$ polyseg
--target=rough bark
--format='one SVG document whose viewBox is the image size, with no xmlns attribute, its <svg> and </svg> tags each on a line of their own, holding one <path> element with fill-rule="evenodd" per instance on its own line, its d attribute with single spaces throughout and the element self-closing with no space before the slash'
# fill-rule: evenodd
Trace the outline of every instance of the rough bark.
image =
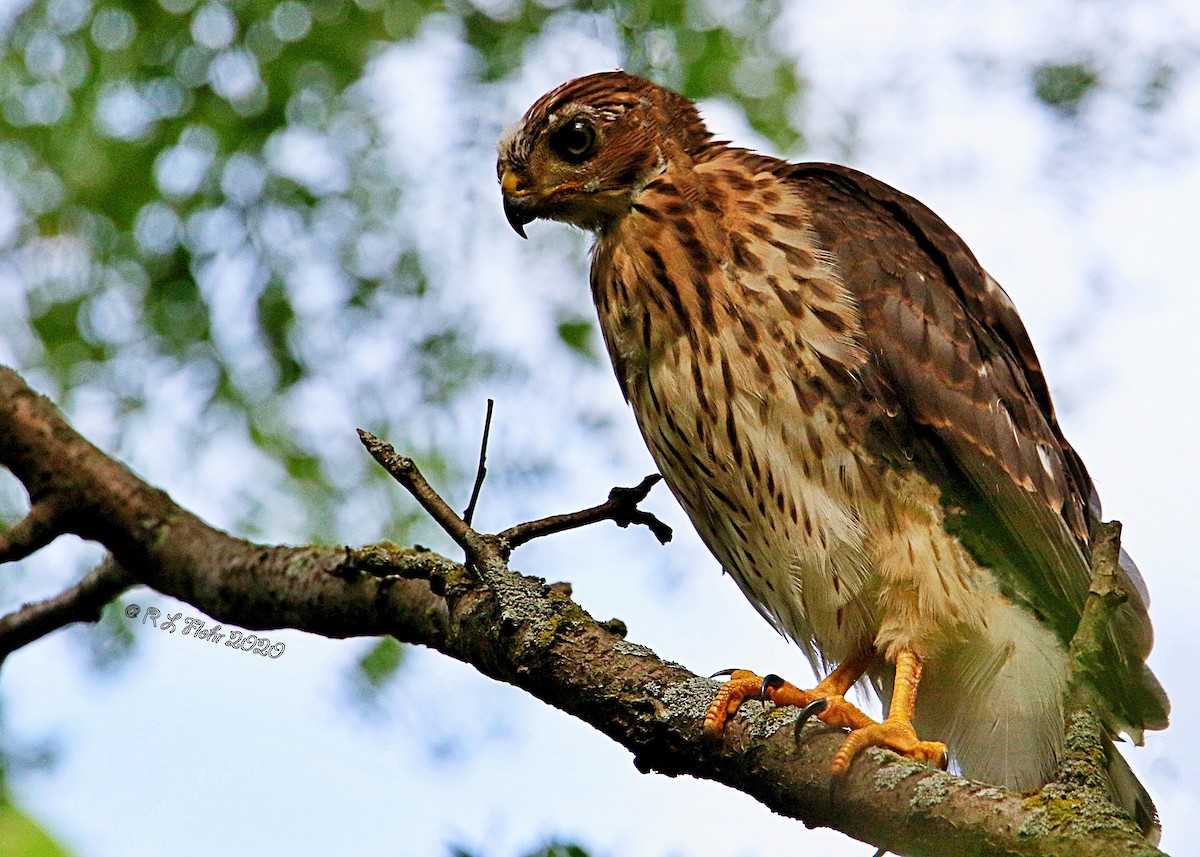
<svg viewBox="0 0 1200 857">
<path fill-rule="evenodd" d="M 1034 796 L 1022 796 L 915 765 L 888 752 L 867 750 L 841 782 L 831 783 L 830 764 L 844 734 L 815 723 L 806 726 L 798 743 L 793 734 L 794 712 L 749 703 L 716 744 L 703 740 L 700 721 L 718 685 L 625 639 L 620 623 L 598 623 L 561 591 L 508 569 L 506 539 L 477 533 L 405 483 L 468 552 L 465 565 L 426 550 L 381 544 L 358 548 L 265 546 L 236 538 L 203 522 L 79 436 L 48 400 L 31 391 L 17 374 L 0 366 L 0 462 L 19 478 L 30 494 L 31 516 L 0 535 L 0 562 L 26 556 L 66 531 L 97 541 L 112 553 L 101 567 L 54 600 L 26 606 L 0 621 L 0 658 L 67 622 L 94 619 L 101 605 L 137 582 L 184 601 L 220 622 L 252 629 L 294 628 L 332 637 L 391 635 L 402 641 L 430 646 L 590 724 L 633 752 L 638 770 L 709 778 L 752 795 L 773 810 L 813 826 L 828 826 L 901 855 L 1152 855 L 1160 853 L 1088 783 L 1053 784 Z M 1068 734 L 1069 756 L 1086 757 L 1096 731 L 1075 718 Z M 391 451 L 384 445 L 371 449 L 377 458 Z"/>
</svg>

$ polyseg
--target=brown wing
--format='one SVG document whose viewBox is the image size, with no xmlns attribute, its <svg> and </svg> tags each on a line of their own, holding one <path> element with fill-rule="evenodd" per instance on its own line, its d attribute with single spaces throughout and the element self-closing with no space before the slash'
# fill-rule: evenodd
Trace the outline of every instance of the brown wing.
<svg viewBox="0 0 1200 857">
<path fill-rule="evenodd" d="M 983 565 L 993 569 L 1013 599 L 1051 624 L 1065 643 L 1074 634 L 1089 586 L 1089 526 L 1099 515 L 1099 504 L 1085 468 L 1059 427 L 1036 353 L 1009 297 L 984 271 L 961 239 L 923 204 L 864 174 L 836 165 L 804 164 L 781 169 L 807 199 L 821 243 L 837 258 L 846 287 L 858 298 L 873 363 L 862 381 L 888 414 L 882 451 L 904 466 L 915 466 L 942 487 L 956 532 Z M 1138 735 L 1141 728 L 1165 728 L 1168 704 L 1164 692 L 1144 663 L 1152 642 L 1143 582 L 1130 562 L 1131 597 L 1114 622 L 1104 673 L 1097 679 L 1115 724 Z"/>
</svg>

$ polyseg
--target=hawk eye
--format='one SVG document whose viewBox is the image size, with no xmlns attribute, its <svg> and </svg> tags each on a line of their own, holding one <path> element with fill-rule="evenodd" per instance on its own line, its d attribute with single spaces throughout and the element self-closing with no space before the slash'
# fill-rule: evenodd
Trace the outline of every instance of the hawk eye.
<svg viewBox="0 0 1200 857">
<path fill-rule="evenodd" d="M 550 147 L 553 152 L 563 159 L 571 163 L 582 163 L 594 154 L 597 142 L 597 133 L 590 123 L 582 119 L 575 119 L 557 130 L 550 136 Z"/>
</svg>

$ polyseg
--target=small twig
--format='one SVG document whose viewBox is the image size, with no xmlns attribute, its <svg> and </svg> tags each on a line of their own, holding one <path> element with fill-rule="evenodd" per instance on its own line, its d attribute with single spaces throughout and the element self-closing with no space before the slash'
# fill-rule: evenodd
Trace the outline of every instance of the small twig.
<svg viewBox="0 0 1200 857">
<path fill-rule="evenodd" d="M 494 406 L 494 399 L 488 398 L 476 477 L 469 502 L 463 514 L 462 519 L 469 527 L 472 523 L 478 498 L 487 472 L 486 467 L 486 457 Z"/>
<path fill-rule="evenodd" d="M 94 569 L 86 575 L 75 585 L 54 597 L 38 602 L 26 604 L 16 611 L 0 619 L 0 664 L 12 652 L 61 627 L 76 622 L 94 622 L 99 619 L 102 607 L 137 582 L 110 554 Z"/>
<path fill-rule="evenodd" d="M 465 550 L 473 562 L 495 555 L 497 538 L 503 547 L 501 559 L 506 558 L 507 552 L 533 539 L 610 519 L 622 528 L 635 524 L 646 525 L 662 544 L 669 542 L 673 534 L 671 528 L 651 514 L 637 509 L 638 505 L 661 478 L 658 474 L 649 475 L 635 488 L 613 487 L 605 503 L 573 513 L 553 516 L 516 525 L 505 530 L 494 537 L 484 537 L 457 515 L 425 479 L 411 458 L 398 454 L 392 446 L 366 430 L 358 429 L 360 440 L 380 465 L 411 493 L 437 523 Z"/>
<path fill-rule="evenodd" d="M 7 530 L 0 533 L 0 563 L 23 559 L 44 547 L 64 532 L 61 509 L 60 505 L 52 500 L 44 499 L 34 503 L 27 515 Z"/>
<path fill-rule="evenodd" d="M 662 544 L 669 542 L 673 534 L 671 528 L 651 514 L 637 509 L 638 504 L 645 499 L 651 489 L 662 477 L 653 473 L 634 488 L 613 488 L 609 494 L 609 498 L 605 503 L 573 513 L 557 515 L 516 525 L 500 533 L 499 537 L 511 549 L 534 539 L 610 519 L 623 528 L 633 524 L 646 525 Z"/>
<path fill-rule="evenodd" d="M 368 431 L 358 429 L 360 440 L 377 462 L 403 486 L 407 489 L 429 514 L 451 537 L 461 547 L 471 555 L 478 553 L 481 542 L 480 536 L 461 518 L 450 507 L 425 479 L 411 458 L 398 454 L 392 446 Z"/>
</svg>

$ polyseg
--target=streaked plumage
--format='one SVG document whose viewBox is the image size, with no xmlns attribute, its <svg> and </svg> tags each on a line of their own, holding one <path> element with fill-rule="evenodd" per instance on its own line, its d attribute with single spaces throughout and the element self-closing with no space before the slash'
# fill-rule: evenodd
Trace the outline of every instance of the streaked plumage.
<svg viewBox="0 0 1200 857">
<path fill-rule="evenodd" d="M 1034 350 L 1010 300 L 955 234 L 923 204 L 861 173 L 832 164 L 790 164 L 713 141 L 691 102 L 644 79 L 614 71 L 573 80 L 539 99 L 501 144 L 499 162 L 507 214 L 516 229 L 538 216 L 565 221 L 596 232 L 591 285 L 609 355 L 651 453 L 705 542 L 759 611 L 821 667 L 876 649 L 892 663 L 903 650 L 926 664 L 914 719 L 918 732 L 945 740 L 966 776 L 1028 790 L 1052 777 L 1062 736 L 1067 653 L 1089 586 L 1089 530 L 1100 506 L 1084 465 L 1062 434 Z M 1167 698 L 1144 662 L 1152 644 L 1145 588 L 1131 562 L 1125 566 L 1133 596 L 1120 610 L 1099 684 L 1108 724 L 1140 740 L 1141 730 L 1166 727 Z M 876 667 L 871 677 L 887 686 L 891 673 Z"/>
</svg>

